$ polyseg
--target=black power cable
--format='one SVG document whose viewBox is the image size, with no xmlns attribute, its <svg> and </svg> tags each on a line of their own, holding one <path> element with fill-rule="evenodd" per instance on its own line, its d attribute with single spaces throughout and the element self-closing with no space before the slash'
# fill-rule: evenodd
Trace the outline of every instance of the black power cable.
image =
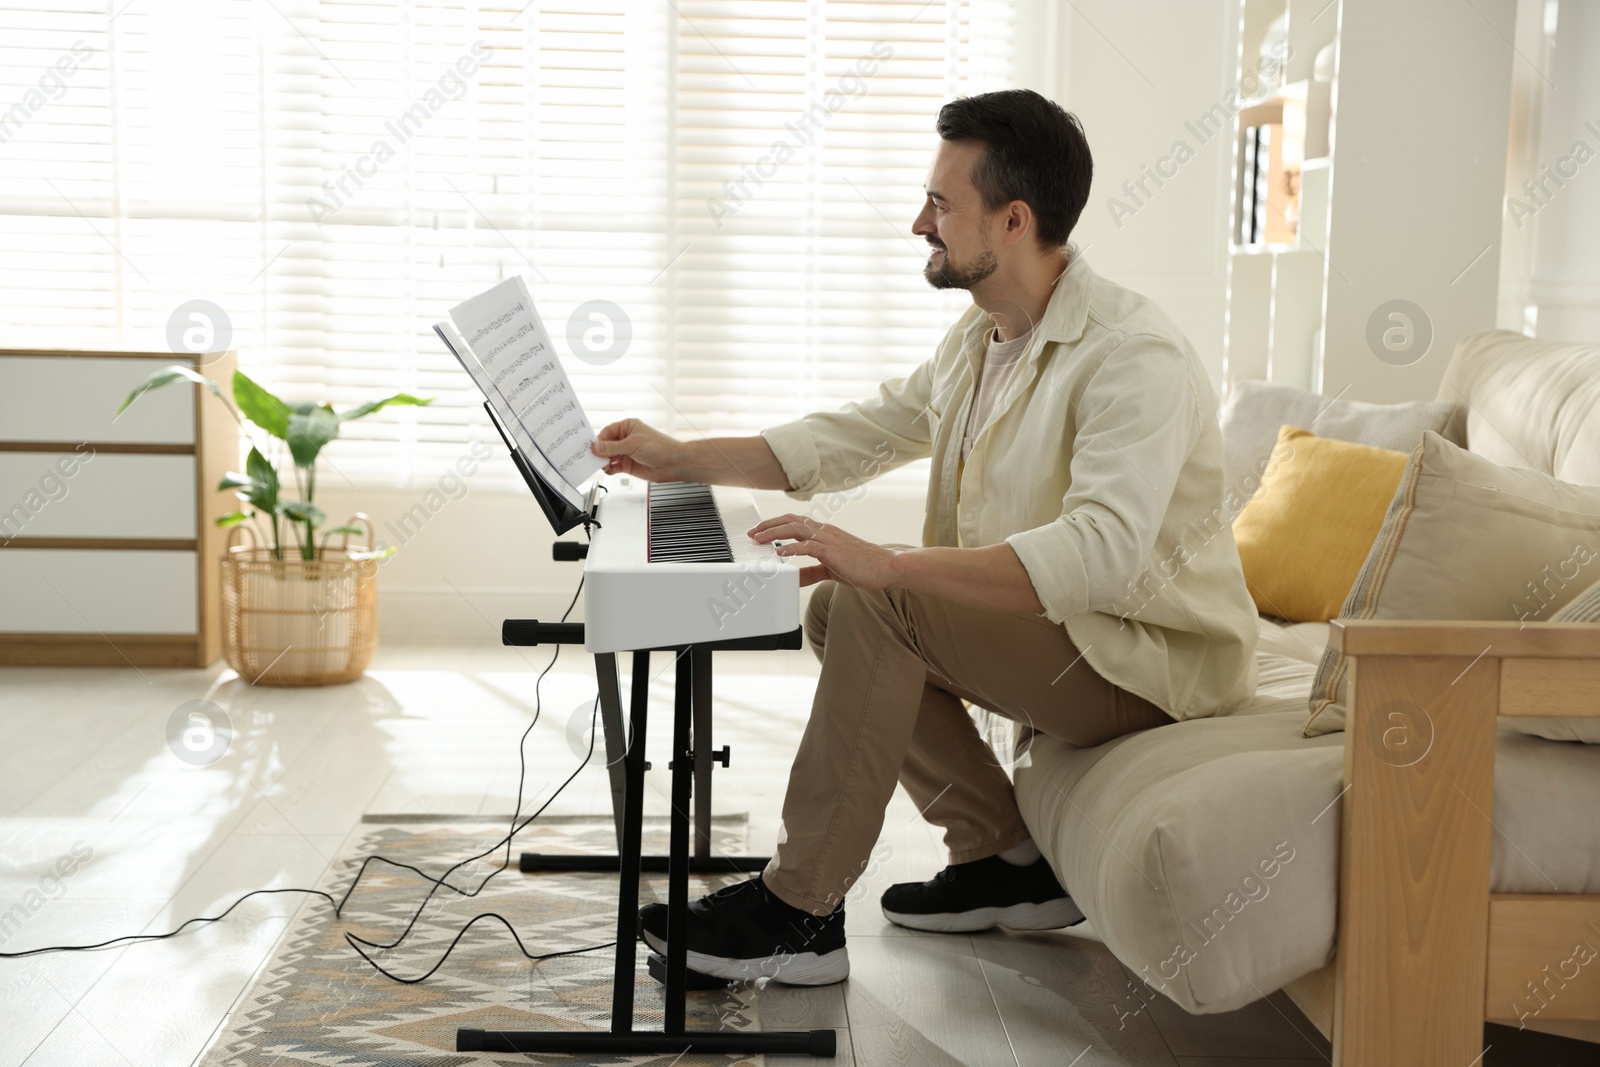
<svg viewBox="0 0 1600 1067">
<path fill-rule="evenodd" d="M 362 947 L 385 950 L 399 946 L 415 927 L 428 904 L 441 887 L 470 898 L 480 894 L 494 876 L 510 866 L 513 839 L 547 809 L 587 765 L 594 752 L 594 721 L 592 716 L 589 748 L 580 764 L 536 811 L 522 820 L 526 772 L 526 741 L 542 715 L 541 684 L 558 660 L 562 646 L 556 645 L 550 660 L 535 679 L 535 714 L 519 740 L 519 782 L 516 802 L 507 834 L 488 848 L 451 866 L 438 879 L 414 866 L 375 854 L 367 856 L 343 896 L 336 902 L 330 893 L 319 889 L 291 887 L 252 890 L 240 896 L 219 915 L 192 917 L 167 933 L 125 935 L 93 944 L 44 946 L 16 952 L 0 952 L 0 959 L 14 959 L 49 953 L 97 950 L 118 944 L 163 940 L 177 936 L 190 926 L 221 921 L 246 900 L 257 895 L 297 893 L 321 897 L 333 906 L 335 918 L 342 917 L 342 910 L 371 863 L 378 862 L 413 872 L 432 885 L 400 935 L 388 944 L 376 943 L 346 932 L 343 937 L 368 965 L 388 979 L 410 985 L 426 980 L 440 968 L 469 930 L 481 920 L 495 919 L 508 929 L 522 954 L 532 962 L 595 951 L 614 946 L 614 942 L 538 955 L 529 953 L 509 921 L 496 912 L 481 913 L 466 921 L 434 966 L 417 978 L 406 978 L 393 974 L 370 956 Z M 506 851 L 500 866 L 489 872 L 475 889 L 462 889 L 448 882 L 449 877 L 468 864 L 496 852 L 503 844 Z M 565 622 L 575 606 L 584 584 L 582 578 L 560 619 Z"/>
<path fill-rule="evenodd" d="M 416 984 L 426 980 L 441 967 L 472 926 L 485 919 L 496 919 L 508 929 L 524 957 L 535 962 L 558 957 L 587 953 L 615 945 L 615 941 L 587 947 L 537 955 L 529 953 L 509 921 L 497 912 L 479 913 L 465 923 L 441 956 L 428 971 L 415 978 L 404 978 L 388 970 L 365 951 L 363 947 L 386 950 L 397 947 L 409 936 L 435 892 L 441 887 L 449 888 L 463 896 L 475 896 L 485 888 L 489 880 L 509 866 L 509 843 L 513 837 L 541 814 L 589 762 L 594 750 L 594 716 L 592 711 L 589 748 L 583 761 L 542 806 L 519 825 L 515 821 L 520 815 L 520 800 L 511 829 L 502 841 L 507 843 L 508 853 L 506 861 L 489 873 L 475 890 L 462 890 L 445 881 L 449 874 L 475 859 L 481 858 L 498 849 L 500 842 L 486 851 L 459 863 L 438 879 L 422 874 L 433 886 L 400 935 L 388 944 L 380 944 L 357 936 L 347 931 L 342 935 L 354 951 L 377 972 L 394 981 L 406 984 Z M 378 860 L 415 871 L 416 868 L 374 855 L 367 860 Z M 342 907 L 349 894 L 347 890 L 345 900 L 341 900 L 338 907 Z"/>
<path fill-rule="evenodd" d="M 508 833 L 489 847 L 454 864 L 436 879 L 414 866 L 377 854 L 364 857 L 360 869 L 334 910 L 338 917 L 370 864 L 377 862 L 413 872 L 433 885 L 412 916 L 406 927 L 395 941 L 385 944 L 355 938 L 372 948 L 385 949 L 396 947 L 410 932 L 437 891 L 444 887 L 462 896 L 477 896 L 493 877 L 510 866 L 513 838 L 552 803 L 588 762 L 593 752 L 593 733 L 591 729 L 590 748 L 583 762 L 530 818 L 519 823 L 525 790 L 526 761 L 525 744 L 542 715 L 542 682 L 558 660 L 562 646 L 556 645 L 550 660 L 535 679 L 535 713 L 519 741 L 519 788 Z M 464 867 L 497 851 L 503 844 L 506 851 L 501 865 L 488 873 L 476 889 L 459 888 L 448 881 L 449 877 Z M 582 579 L 560 620 L 565 623 L 581 592 L 583 583 Z"/>
<path fill-rule="evenodd" d="M 288 887 L 253 890 L 239 897 L 219 915 L 195 917 L 186 921 L 172 931 L 161 934 L 143 934 L 125 935 L 97 943 L 82 945 L 45 946 L 17 952 L 0 952 L 0 958 L 21 958 L 48 953 L 96 950 L 121 943 L 164 939 L 174 937 L 191 924 L 216 922 L 224 918 L 247 899 L 255 895 L 287 893 L 299 893 L 320 896 L 334 904 L 332 896 L 321 890 Z"/>
</svg>

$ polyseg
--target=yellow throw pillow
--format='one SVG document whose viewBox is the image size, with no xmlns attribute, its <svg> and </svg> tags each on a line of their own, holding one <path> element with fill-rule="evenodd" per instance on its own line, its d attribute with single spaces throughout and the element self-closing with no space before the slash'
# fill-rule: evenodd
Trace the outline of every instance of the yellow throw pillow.
<svg viewBox="0 0 1600 1067">
<path fill-rule="evenodd" d="M 1318 437 L 1308 431 L 1285 425 L 1280 428 L 1277 442 L 1260 487 L 1234 522 L 1233 529 L 1247 585 L 1259 611 L 1292 621 L 1325 621 L 1337 617 L 1380 529 L 1409 459 L 1406 453 Z"/>
</svg>

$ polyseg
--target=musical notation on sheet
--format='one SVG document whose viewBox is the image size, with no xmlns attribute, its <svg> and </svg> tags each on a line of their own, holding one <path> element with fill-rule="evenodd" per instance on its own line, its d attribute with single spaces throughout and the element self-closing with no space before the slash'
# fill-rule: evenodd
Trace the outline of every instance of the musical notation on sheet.
<svg viewBox="0 0 1600 1067">
<path fill-rule="evenodd" d="M 453 308 L 449 314 L 469 352 L 481 366 L 488 385 L 566 483 L 576 489 L 604 467 L 604 461 L 590 451 L 596 436 L 521 277 L 513 277 Z"/>
</svg>

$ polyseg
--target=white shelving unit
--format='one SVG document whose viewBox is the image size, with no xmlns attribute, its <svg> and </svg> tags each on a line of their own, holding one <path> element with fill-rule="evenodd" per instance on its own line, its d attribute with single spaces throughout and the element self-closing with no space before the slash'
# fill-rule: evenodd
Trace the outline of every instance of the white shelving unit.
<svg viewBox="0 0 1600 1067">
<path fill-rule="evenodd" d="M 197 384 L 152 391 L 118 417 L 116 407 L 154 371 L 175 363 L 189 363 L 226 388 L 236 360 L 231 352 L 204 360 L 169 353 L 0 349 L 0 665 L 206 666 L 220 656 L 218 570 L 225 537 L 214 521 L 238 506 L 231 494 L 215 491 L 220 477 L 239 462 L 239 431 L 231 416 Z"/>
<path fill-rule="evenodd" d="M 1494 326 L 1507 141 L 1515 0 L 1487 0 L 1467 9 L 1443 0 L 1241 0 L 1237 73 L 1242 85 L 1257 71 L 1264 38 L 1284 14 L 1287 54 L 1280 80 L 1236 113 L 1224 361 L 1225 378 L 1257 378 L 1377 403 L 1433 397 L 1455 341 L 1465 333 Z M 1239 244 L 1243 144 L 1247 126 L 1285 120 L 1292 127 L 1305 114 L 1300 170 L 1298 235 L 1295 243 Z M 1388 317 L 1393 301 L 1408 301 L 1421 315 L 1402 310 L 1417 339 L 1432 336 L 1425 349 L 1381 352 L 1368 342 L 1370 325 L 1405 325 Z M 1335 51 L 1333 78 L 1325 83 L 1312 78 L 1316 55 L 1328 45 Z"/>
</svg>

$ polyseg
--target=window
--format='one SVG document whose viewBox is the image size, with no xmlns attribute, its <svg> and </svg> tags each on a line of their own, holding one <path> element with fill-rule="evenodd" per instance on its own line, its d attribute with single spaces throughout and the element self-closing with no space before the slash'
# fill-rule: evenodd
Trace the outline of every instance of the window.
<svg viewBox="0 0 1600 1067">
<path fill-rule="evenodd" d="M 12 345 L 166 347 L 169 318 L 189 300 L 207 299 L 225 309 L 242 366 L 289 397 L 347 404 L 399 389 L 439 398 L 431 408 L 390 410 L 351 426 L 330 453 L 336 472 L 358 485 L 426 484 L 474 440 L 493 437 L 469 383 L 430 332 L 451 305 L 513 273 L 525 276 L 558 347 L 567 349 L 570 325 L 587 358 L 567 362 L 597 425 L 628 412 L 679 434 L 744 432 L 863 396 L 926 358 L 967 298 L 930 290 L 919 276 L 924 244 L 909 235 L 943 100 L 1010 84 L 1014 41 L 1012 0 L 544 2 L 473 5 L 302 0 L 151 0 L 98 4 L 38 0 L 0 12 L 0 340 Z"/>
</svg>

